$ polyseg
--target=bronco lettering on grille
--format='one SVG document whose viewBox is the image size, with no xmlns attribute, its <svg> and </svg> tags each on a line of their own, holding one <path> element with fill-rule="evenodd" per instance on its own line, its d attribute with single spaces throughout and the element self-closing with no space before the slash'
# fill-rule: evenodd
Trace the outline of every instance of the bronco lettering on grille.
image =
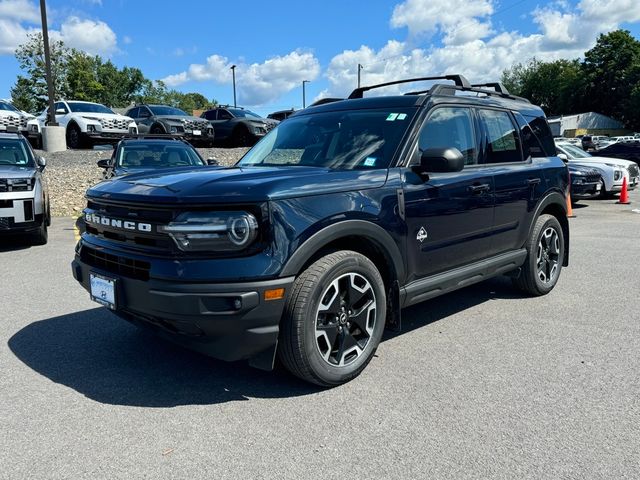
<svg viewBox="0 0 640 480">
<path fill-rule="evenodd" d="M 105 217 L 92 213 L 85 213 L 85 219 L 88 223 L 102 225 L 121 229 L 145 232 L 151 232 L 152 228 L 151 224 L 131 221 Z"/>
</svg>

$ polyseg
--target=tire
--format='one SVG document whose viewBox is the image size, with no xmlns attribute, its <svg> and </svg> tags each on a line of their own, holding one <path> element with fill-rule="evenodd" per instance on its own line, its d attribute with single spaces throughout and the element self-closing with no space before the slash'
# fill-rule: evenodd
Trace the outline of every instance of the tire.
<svg viewBox="0 0 640 480">
<path fill-rule="evenodd" d="M 541 215 L 536 221 L 530 237 L 527 242 L 527 256 L 519 277 L 512 280 L 515 286 L 525 293 L 536 296 L 544 295 L 550 292 L 555 286 L 560 276 L 565 254 L 565 242 L 562 228 L 558 220 L 553 215 Z"/>
<path fill-rule="evenodd" d="M 47 244 L 48 240 L 47 220 L 43 219 L 41 226 L 38 229 L 33 235 L 33 239 L 32 243 L 35 245 L 43 245 Z"/>
<path fill-rule="evenodd" d="M 598 194 L 597 198 L 602 199 L 607 199 L 611 193 L 607 192 L 605 183 L 603 179 L 600 180 L 601 188 L 599 195 Z"/>
<path fill-rule="evenodd" d="M 153 134 L 164 134 L 166 133 L 163 127 L 159 125 L 155 125 L 150 129 L 150 133 Z"/>
<path fill-rule="evenodd" d="M 367 257 L 352 251 L 339 251 L 323 257 L 310 266 L 296 278 L 286 305 L 281 326 L 278 353 L 280 360 L 291 373 L 304 380 L 322 386 L 336 386 L 349 381 L 359 375 L 369 363 L 375 353 L 383 333 L 386 313 L 386 298 L 384 284 L 379 271 Z"/>
<path fill-rule="evenodd" d="M 232 137 L 232 146 L 239 147 L 244 147 L 252 145 L 252 141 L 251 136 L 248 131 L 246 127 L 242 126 L 243 127 L 237 127 L 234 131 Z"/>
<path fill-rule="evenodd" d="M 50 206 L 50 202 L 49 198 L 47 198 L 47 202 L 46 221 L 46 225 L 47 227 L 51 226 L 51 217 Z"/>
<path fill-rule="evenodd" d="M 66 133 L 66 138 L 67 146 L 72 149 L 79 149 L 83 147 L 83 142 L 81 137 L 81 133 L 80 128 L 75 124 L 73 123 L 67 126 Z"/>
</svg>

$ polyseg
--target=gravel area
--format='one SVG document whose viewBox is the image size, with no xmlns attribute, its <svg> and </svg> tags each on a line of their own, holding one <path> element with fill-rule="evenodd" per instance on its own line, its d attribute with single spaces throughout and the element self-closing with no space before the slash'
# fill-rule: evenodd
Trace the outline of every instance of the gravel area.
<svg viewBox="0 0 640 480">
<path fill-rule="evenodd" d="M 47 167 L 44 173 L 48 183 L 52 216 L 77 216 L 85 205 L 85 193 L 88 188 L 102 180 L 102 169 L 96 166 L 96 162 L 101 159 L 110 158 L 112 150 L 68 150 L 64 152 L 50 153 L 36 151 L 47 159 Z M 228 166 L 233 165 L 249 149 L 245 148 L 198 148 L 197 150 L 204 159 L 215 158 L 221 165 Z"/>
</svg>

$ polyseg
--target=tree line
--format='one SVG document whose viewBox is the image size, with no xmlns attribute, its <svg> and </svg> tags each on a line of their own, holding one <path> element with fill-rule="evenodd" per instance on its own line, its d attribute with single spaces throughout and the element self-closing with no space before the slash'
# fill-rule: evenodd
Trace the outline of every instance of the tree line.
<svg viewBox="0 0 640 480">
<path fill-rule="evenodd" d="M 153 81 L 145 77 L 140 69 L 129 67 L 118 68 L 109 60 L 105 61 L 99 56 L 91 56 L 84 52 L 65 46 L 62 41 L 51 41 L 50 46 L 52 73 L 57 99 L 62 98 L 95 102 L 116 108 L 127 107 L 133 103 L 154 103 L 174 106 L 190 113 L 194 110 L 210 108 L 218 103 L 214 98 L 210 100 L 199 93 L 184 93 L 168 88 L 162 81 Z M 41 33 L 30 34 L 26 42 L 17 48 L 15 55 L 23 74 L 18 76 L 15 84 L 11 90 L 12 103 L 18 108 L 27 112 L 36 113 L 46 108 L 48 95 L 47 89 L 43 41 Z"/>
<path fill-rule="evenodd" d="M 640 131 L 640 42 L 626 30 L 618 30 L 605 34 L 601 34 L 593 48 L 585 52 L 583 59 L 563 60 L 545 62 L 534 59 L 525 64 L 519 63 L 504 71 L 501 80 L 510 93 L 527 98 L 533 103 L 541 106 L 548 116 L 565 115 L 592 111 L 607 115 L 622 122 L 629 130 Z"/>
</svg>

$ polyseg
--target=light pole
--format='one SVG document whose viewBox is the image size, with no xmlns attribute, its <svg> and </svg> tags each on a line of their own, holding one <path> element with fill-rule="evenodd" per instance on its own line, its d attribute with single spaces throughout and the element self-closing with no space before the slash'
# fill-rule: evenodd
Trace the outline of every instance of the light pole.
<svg viewBox="0 0 640 480">
<path fill-rule="evenodd" d="M 55 95 L 53 77 L 52 79 L 48 30 L 46 8 L 45 0 L 40 0 L 41 19 L 42 23 L 43 42 L 45 59 L 45 68 L 47 81 L 49 110 L 48 119 L 48 125 L 53 126 L 57 126 L 54 108 L 54 99 Z"/>
<path fill-rule="evenodd" d="M 306 96 L 305 85 L 306 83 L 310 83 L 311 82 L 307 80 L 303 80 L 302 83 L 303 104 L 303 109 L 306 108 Z"/>
<path fill-rule="evenodd" d="M 236 97 L 236 86 L 235 73 L 236 65 L 233 65 L 229 68 L 232 70 L 233 82 L 233 92 L 234 104 L 234 108 L 238 107 L 237 106 Z"/>
<path fill-rule="evenodd" d="M 360 88 L 361 84 L 361 70 L 363 69 L 363 65 L 359 63 L 357 67 L 357 87 Z"/>
</svg>

